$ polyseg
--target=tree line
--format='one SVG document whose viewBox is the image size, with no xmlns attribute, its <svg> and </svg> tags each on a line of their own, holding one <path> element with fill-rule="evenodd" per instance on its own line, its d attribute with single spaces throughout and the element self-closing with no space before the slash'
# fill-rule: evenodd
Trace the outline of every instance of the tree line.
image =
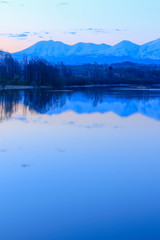
<svg viewBox="0 0 160 240">
<path fill-rule="evenodd" d="M 65 86 L 82 85 L 89 85 L 112 84 L 160 84 L 160 66 L 156 65 L 142 65 L 128 62 L 109 65 L 92 64 L 88 64 L 76 66 L 66 66 L 61 62 L 56 64 L 52 64 L 48 62 L 44 59 L 36 57 L 29 58 L 26 56 L 23 57 L 23 61 L 19 62 L 13 58 L 11 54 L 5 53 L 1 51 L 0 54 L 0 84 L 3 89 L 7 85 L 16 85 L 39 86 L 51 86 L 56 88 Z"/>
</svg>

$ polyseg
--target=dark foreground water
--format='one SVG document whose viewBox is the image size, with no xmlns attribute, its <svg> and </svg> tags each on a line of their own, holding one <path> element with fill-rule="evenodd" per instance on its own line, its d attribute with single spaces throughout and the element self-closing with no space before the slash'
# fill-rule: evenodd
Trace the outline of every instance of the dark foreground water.
<svg viewBox="0 0 160 240">
<path fill-rule="evenodd" d="M 50 90 L 39 90 L 11 91 L 0 92 L 0 220 L 0 239 L 5 240 L 144 240 L 160 240 L 160 90 L 143 90 L 131 91 L 123 90 L 110 91 L 102 88 L 96 89 L 86 89 L 62 92 L 57 92 Z"/>
</svg>

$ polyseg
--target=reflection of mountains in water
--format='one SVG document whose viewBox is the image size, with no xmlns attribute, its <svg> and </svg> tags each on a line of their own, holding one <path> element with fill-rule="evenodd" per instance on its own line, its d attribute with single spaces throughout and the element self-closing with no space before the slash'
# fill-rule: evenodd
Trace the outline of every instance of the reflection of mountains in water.
<svg viewBox="0 0 160 240">
<path fill-rule="evenodd" d="M 160 120 L 160 91 L 151 91 L 147 90 L 143 91 L 110 91 L 106 89 L 99 88 L 95 89 L 91 89 L 85 88 L 87 89 L 66 92 L 49 90 L 9 90 L 0 92 L 0 118 L 3 120 L 11 117 L 15 113 L 19 110 L 18 107 L 20 103 L 24 107 L 24 115 L 27 108 L 31 112 L 35 112 L 41 114 L 46 114 L 51 115 L 56 114 L 60 114 L 67 111 L 73 111 L 79 114 L 85 113 L 89 114 L 97 112 L 98 113 L 102 113 L 113 112 L 122 117 L 127 117 L 131 115 L 136 113 L 140 113 L 151 118 L 155 119 Z"/>
</svg>

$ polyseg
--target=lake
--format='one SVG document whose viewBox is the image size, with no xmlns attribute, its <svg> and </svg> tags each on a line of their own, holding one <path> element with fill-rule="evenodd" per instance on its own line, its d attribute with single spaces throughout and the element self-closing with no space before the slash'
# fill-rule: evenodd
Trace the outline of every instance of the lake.
<svg viewBox="0 0 160 240">
<path fill-rule="evenodd" d="M 160 90 L 143 89 L 109 89 L 104 87 L 98 88 L 77 88 L 64 91 L 55 91 L 51 89 L 44 89 L 8 90 L 0 92 L 0 239 L 5 240 L 110 240 L 160 240 Z"/>
</svg>

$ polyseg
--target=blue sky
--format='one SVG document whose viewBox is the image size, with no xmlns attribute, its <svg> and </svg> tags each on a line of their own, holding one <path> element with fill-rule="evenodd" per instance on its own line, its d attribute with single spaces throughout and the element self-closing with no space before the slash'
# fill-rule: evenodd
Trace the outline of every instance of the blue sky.
<svg viewBox="0 0 160 240">
<path fill-rule="evenodd" d="M 69 44 L 73 44 L 81 41 L 85 42 L 106 43 L 112 45 L 124 40 L 129 40 L 134 42 L 140 44 L 159 38 L 160 38 L 160 30 L 159 26 L 160 20 L 160 0 L 154 0 L 96 0 L 45 0 L 8 0 L 4 1 L 0 1 L 0 48 L 6 50 L 13 52 L 27 47 L 40 40 L 51 40 L 62 41 Z"/>
</svg>

